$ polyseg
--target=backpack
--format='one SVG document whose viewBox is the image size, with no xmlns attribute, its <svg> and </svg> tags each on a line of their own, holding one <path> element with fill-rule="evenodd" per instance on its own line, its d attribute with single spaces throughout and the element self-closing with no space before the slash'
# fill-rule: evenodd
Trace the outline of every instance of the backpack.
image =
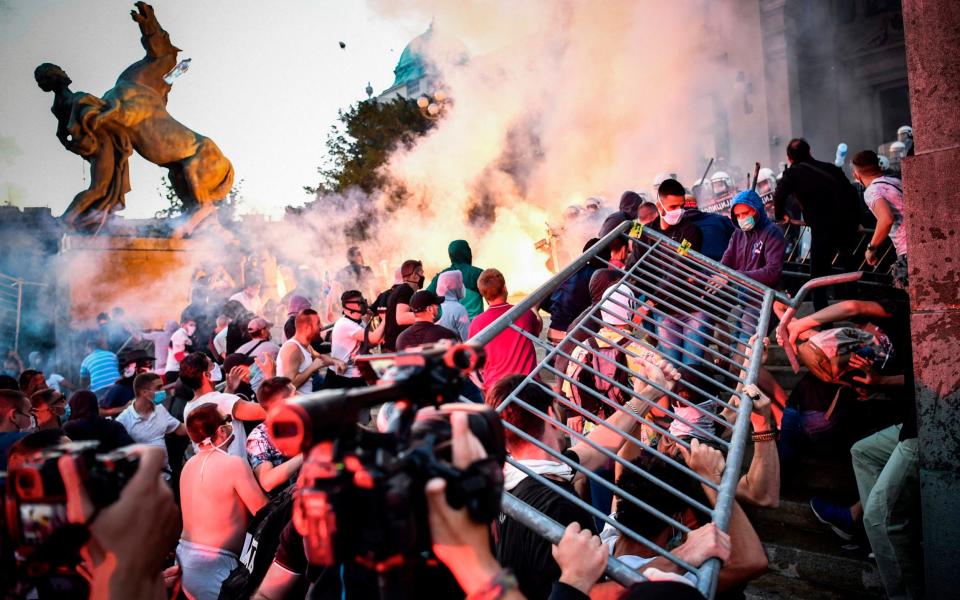
<svg viewBox="0 0 960 600">
<path fill-rule="evenodd" d="M 577 363 L 582 363 L 605 377 L 613 380 L 625 387 L 629 388 L 629 375 L 627 371 L 627 357 L 623 350 L 617 345 L 600 347 L 595 338 L 591 337 L 587 341 L 588 349 L 578 345 L 571 355 L 575 360 L 569 362 L 566 374 L 584 388 L 594 390 L 610 399 L 618 405 L 623 405 L 629 398 L 626 392 Z M 577 385 L 569 385 L 571 400 L 585 410 L 604 420 L 615 411 L 595 396 L 585 392 Z"/>
<path fill-rule="evenodd" d="M 279 544 L 282 531 L 291 520 L 292 516 L 294 484 L 293 483 L 271 499 L 255 516 L 248 529 L 252 536 L 252 541 L 248 551 L 222 584 L 219 596 L 220 600 L 248 599 L 256 592 L 275 556 Z"/>
</svg>

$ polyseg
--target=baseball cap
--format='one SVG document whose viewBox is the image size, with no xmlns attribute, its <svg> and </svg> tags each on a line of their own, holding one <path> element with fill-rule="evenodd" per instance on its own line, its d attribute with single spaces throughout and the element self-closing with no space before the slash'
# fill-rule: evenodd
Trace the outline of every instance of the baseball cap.
<svg viewBox="0 0 960 600">
<path fill-rule="evenodd" d="M 267 320 L 261 317 L 257 317 L 249 321 L 248 326 L 248 332 L 254 332 L 273 327 L 273 323 L 268 322 Z"/>
<path fill-rule="evenodd" d="M 636 309 L 636 301 L 629 287 L 624 284 L 620 284 L 600 306 L 602 320 L 607 324 L 617 326 L 627 324 L 631 319 L 633 315 L 627 307 Z"/>
<path fill-rule="evenodd" d="M 428 290 L 420 290 L 413 294 L 410 303 L 410 307 L 413 312 L 422 312 L 432 305 L 440 305 L 443 303 L 443 299 L 436 294 Z"/>
</svg>

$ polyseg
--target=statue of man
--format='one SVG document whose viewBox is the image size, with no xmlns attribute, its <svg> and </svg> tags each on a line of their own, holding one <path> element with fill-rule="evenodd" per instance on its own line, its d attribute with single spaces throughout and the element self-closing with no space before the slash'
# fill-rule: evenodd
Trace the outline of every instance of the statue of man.
<svg viewBox="0 0 960 600">
<path fill-rule="evenodd" d="M 214 203 L 225 198 L 231 189 L 234 173 L 232 166 L 213 141 L 191 130 L 171 117 L 166 108 L 171 84 L 163 77 L 176 66 L 179 51 L 157 21 L 152 6 L 138 1 L 130 15 L 139 26 L 146 56 L 123 70 L 114 87 L 101 98 L 69 91 L 70 80 L 59 66 L 44 63 L 37 68 L 35 75 L 42 90 L 55 92 L 53 111 L 58 120 L 58 137 L 68 150 L 81 155 L 91 163 L 92 181 L 89 189 L 77 195 L 63 216 L 66 221 L 82 229 L 103 219 L 105 215 L 123 205 L 123 196 L 130 189 L 126 162 L 133 149 L 149 161 L 167 168 L 174 188 L 188 210 L 193 212 L 191 219 L 178 231 L 182 235 L 188 233 L 214 211 Z"/>
</svg>

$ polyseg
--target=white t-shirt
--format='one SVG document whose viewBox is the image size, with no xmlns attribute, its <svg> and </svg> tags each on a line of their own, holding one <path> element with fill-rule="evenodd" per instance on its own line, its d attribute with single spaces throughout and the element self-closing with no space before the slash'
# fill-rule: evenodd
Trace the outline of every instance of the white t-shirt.
<svg viewBox="0 0 960 600">
<path fill-rule="evenodd" d="M 610 524 L 606 522 L 599 536 L 604 545 L 606 545 L 611 556 L 613 556 L 615 544 L 620 536 L 620 531 Z M 633 555 L 623 555 L 616 558 L 632 569 L 642 573 L 647 564 L 656 559 L 656 557 L 650 557 L 646 558 Z M 687 571 L 681 576 L 695 586 L 697 585 L 697 576 Z M 610 513 L 609 517 L 615 521 L 616 513 Z"/>
<path fill-rule="evenodd" d="M 214 403 L 223 415 L 233 415 L 234 406 L 241 398 L 237 395 L 218 392 L 209 392 L 187 403 L 184 408 L 184 422 L 186 422 L 190 413 L 196 408 L 206 403 Z M 228 454 L 235 455 L 247 460 L 246 447 L 246 433 L 243 424 L 236 420 L 233 425 L 234 438 L 227 449 Z M 193 443 L 195 451 L 198 444 Z"/>
<path fill-rule="evenodd" d="M 224 327 L 221 331 L 216 334 L 213 339 L 213 343 L 214 349 L 218 352 L 221 357 L 225 358 L 227 345 L 227 341 L 228 327 Z"/>
<path fill-rule="evenodd" d="M 252 298 L 248 297 L 243 291 L 239 291 L 232 296 L 228 300 L 239 302 L 249 311 L 259 316 L 262 308 L 262 302 L 258 294 Z"/>
<path fill-rule="evenodd" d="M 59 393 L 63 393 L 63 392 L 59 384 L 66 379 L 62 375 L 55 373 L 51 373 L 46 379 L 46 385 L 50 388 L 54 390 Z"/>
<path fill-rule="evenodd" d="M 175 331 L 171 337 L 170 342 L 171 346 L 167 355 L 166 371 L 179 371 L 180 367 L 180 361 L 176 358 L 177 354 L 185 352 L 187 345 L 192 343 L 185 329 L 181 327 Z"/>
<path fill-rule="evenodd" d="M 163 448 L 165 456 L 165 466 L 168 466 L 164 436 L 176 430 L 181 423 L 176 418 L 172 416 L 162 404 L 155 405 L 153 410 L 148 416 L 144 417 L 137 412 L 132 403 L 116 417 L 116 421 L 124 426 L 131 438 L 138 443 Z"/>
<path fill-rule="evenodd" d="M 882 176 L 873 180 L 864 193 L 864 201 L 871 211 L 875 213 L 875 205 L 880 198 L 886 200 L 890 208 L 894 221 L 889 234 L 892 243 L 898 256 L 907 255 L 907 234 L 903 224 L 903 214 L 904 210 L 902 186 L 901 180 L 893 177 Z"/>
<path fill-rule="evenodd" d="M 364 326 L 343 315 L 334 324 L 331 336 L 331 357 L 342 360 L 347 366 L 342 376 L 353 378 L 361 377 L 361 373 L 352 360 L 360 349 L 361 343 L 355 339 L 356 334 L 364 332 Z"/>
</svg>

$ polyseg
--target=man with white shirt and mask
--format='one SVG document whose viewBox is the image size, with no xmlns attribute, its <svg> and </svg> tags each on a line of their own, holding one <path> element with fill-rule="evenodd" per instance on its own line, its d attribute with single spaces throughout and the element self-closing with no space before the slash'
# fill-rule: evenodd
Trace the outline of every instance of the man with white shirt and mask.
<svg viewBox="0 0 960 600">
<path fill-rule="evenodd" d="M 182 361 L 180 379 L 188 387 L 194 390 L 194 398 L 185 405 L 183 413 L 185 424 L 188 420 L 191 412 L 201 405 L 208 403 L 215 404 L 222 413 L 238 421 L 263 421 L 266 417 L 266 413 L 258 403 L 244 400 L 233 392 L 241 380 L 230 377 L 224 392 L 215 391 L 211 378 L 211 372 L 215 366 L 205 354 L 197 352 L 189 355 Z M 238 423 L 232 439 L 225 449 L 229 454 L 241 457 L 246 461 L 246 435 L 243 425 Z"/>
</svg>

